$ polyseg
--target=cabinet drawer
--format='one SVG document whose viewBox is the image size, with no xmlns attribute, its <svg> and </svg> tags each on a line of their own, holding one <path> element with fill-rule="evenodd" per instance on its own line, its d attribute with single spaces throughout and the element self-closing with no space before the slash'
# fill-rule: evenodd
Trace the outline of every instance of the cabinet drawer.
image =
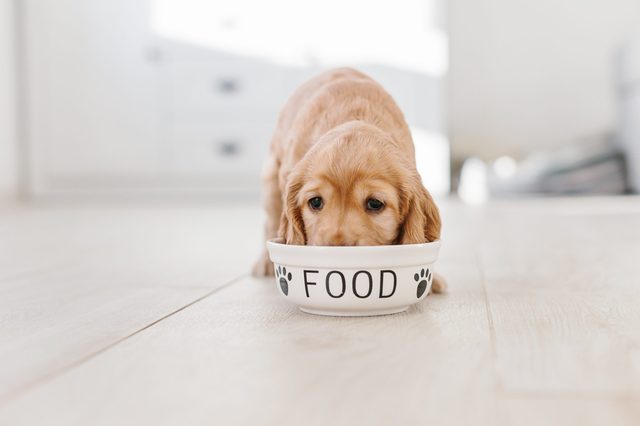
<svg viewBox="0 0 640 426">
<path fill-rule="evenodd" d="M 280 107 L 285 101 L 287 96 L 282 90 L 283 73 L 275 68 L 261 65 L 251 67 L 231 61 L 184 63 L 172 63 L 169 68 L 169 77 L 170 108 L 179 111 L 210 110 L 238 106 L 265 107 Z"/>
<path fill-rule="evenodd" d="M 200 123 L 184 122 L 174 123 L 170 126 L 169 137 L 169 153 L 173 172 L 180 177 L 198 176 L 245 176 L 250 177 L 259 176 L 265 156 L 268 150 L 273 130 L 274 124 L 270 122 L 258 121 L 217 121 L 209 123 Z"/>
</svg>

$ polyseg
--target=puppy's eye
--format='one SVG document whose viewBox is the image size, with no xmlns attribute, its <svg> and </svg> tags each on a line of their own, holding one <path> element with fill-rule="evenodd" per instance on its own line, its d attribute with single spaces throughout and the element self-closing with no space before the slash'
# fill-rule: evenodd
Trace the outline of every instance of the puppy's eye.
<svg viewBox="0 0 640 426">
<path fill-rule="evenodd" d="M 369 211 L 376 212 L 381 211 L 384 207 L 384 203 L 381 201 L 377 199 L 373 198 L 369 198 L 366 203 L 366 209 Z"/>
<path fill-rule="evenodd" d="M 320 197 L 312 197 L 308 202 L 309 207 L 313 210 L 314 210 L 318 211 L 322 209 L 324 202 L 323 204 L 323 199 Z"/>
</svg>

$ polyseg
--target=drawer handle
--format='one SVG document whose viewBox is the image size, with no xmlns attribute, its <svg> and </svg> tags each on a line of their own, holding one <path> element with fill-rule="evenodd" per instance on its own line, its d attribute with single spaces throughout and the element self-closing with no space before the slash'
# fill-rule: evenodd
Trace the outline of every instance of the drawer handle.
<svg viewBox="0 0 640 426">
<path fill-rule="evenodd" d="M 216 90 L 222 93 L 229 94 L 239 91 L 240 87 L 239 83 L 236 79 L 230 78 L 221 78 L 216 83 Z"/>
<path fill-rule="evenodd" d="M 224 140 L 219 142 L 218 142 L 216 147 L 216 151 L 220 156 L 227 157 L 237 157 L 241 152 L 241 145 L 240 141 L 234 140 Z"/>
</svg>

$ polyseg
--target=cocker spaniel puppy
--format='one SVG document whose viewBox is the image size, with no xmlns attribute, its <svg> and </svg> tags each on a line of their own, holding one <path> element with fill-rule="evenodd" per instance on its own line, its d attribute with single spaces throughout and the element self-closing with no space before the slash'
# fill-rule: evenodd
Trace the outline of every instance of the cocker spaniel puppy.
<svg viewBox="0 0 640 426">
<path fill-rule="evenodd" d="M 355 70 L 346 68 L 328 71 L 303 84 L 289 99 L 280 115 L 264 170 L 264 195 L 267 218 L 265 235 L 267 239 L 282 237 L 287 244 L 306 245 L 381 245 L 423 243 L 439 239 L 441 224 L 438 208 L 422 183 L 416 168 L 414 146 L 408 126 L 398 106 L 387 92 L 371 78 Z M 254 267 L 254 276 L 273 274 L 273 266 L 265 251 Z M 434 291 L 442 290 L 442 281 L 437 279 L 434 283 Z"/>
</svg>

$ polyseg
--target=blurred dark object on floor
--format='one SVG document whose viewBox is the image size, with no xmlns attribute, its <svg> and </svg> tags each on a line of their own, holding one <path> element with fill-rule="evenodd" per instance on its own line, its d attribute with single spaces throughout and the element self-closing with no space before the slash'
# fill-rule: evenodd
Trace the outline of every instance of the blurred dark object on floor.
<svg viewBox="0 0 640 426">
<path fill-rule="evenodd" d="M 624 43 L 618 52 L 615 64 L 616 86 L 618 95 L 619 111 L 618 135 L 621 148 L 625 154 L 627 161 L 629 188 L 636 193 L 640 193 L 640 33 Z"/>
<path fill-rule="evenodd" d="M 489 170 L 487 180 L 490 194 L 497 196 L 536 194 L 623 194 L 628 191 L 624 156 L 612 137 L 606 137 L 580 141 L 553 151 L 537 153 L 514 165 L 511 171 L 507 169 L 497 160 Z"/>
<path fill-rule="evenodd" d="M 613 61 L 615 93 L 618 107 L 617 118 L 610 134 L 576 141 L 555 150 L 534 153 L 519 162 L 508 156 L 500 157 L 489 165 L 476 158 L 467 159 L 463 165 L 460 176 L 459 196 L 470 202 L 481 202 L 490 197 L 506 197 L 536 195 L 582 195 L 640 193 L 640 33 L 622 44 Z"/>
</svg>

